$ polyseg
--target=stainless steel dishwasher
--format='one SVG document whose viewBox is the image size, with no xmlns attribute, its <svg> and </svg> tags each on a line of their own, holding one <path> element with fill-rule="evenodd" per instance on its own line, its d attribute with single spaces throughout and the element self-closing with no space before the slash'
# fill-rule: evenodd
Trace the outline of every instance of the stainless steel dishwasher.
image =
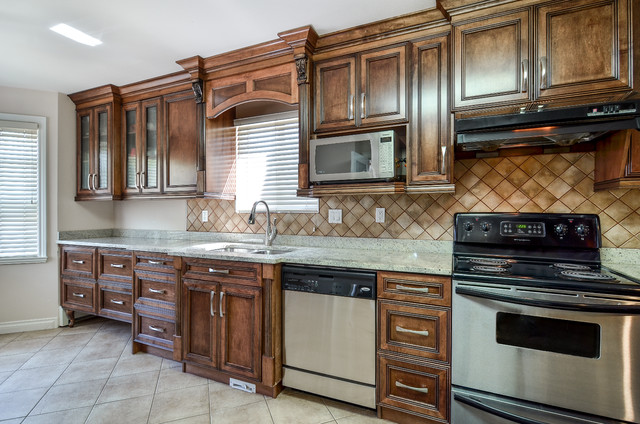
<svg viewBox="0 0 640 424">
<path fill-rule="evenodd" d="M 285 265 L 282 270 L 282 277 L 284 304 L 283 311 L 284 343 L 283 362 L 283 385 L 308 392 L 375 409 L 375 325 L 376 272 L 341 269 Z"/>
</svg>

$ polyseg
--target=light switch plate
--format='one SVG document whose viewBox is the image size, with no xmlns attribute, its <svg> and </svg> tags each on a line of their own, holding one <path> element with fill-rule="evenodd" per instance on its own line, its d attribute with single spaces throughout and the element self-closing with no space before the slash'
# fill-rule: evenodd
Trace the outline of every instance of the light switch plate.
<svg viewBox="0 0 640 424">
<path fill-rule="evenodd" d="M 209 214 L 208 210 L 202 210 L 201 217 L 202 222 L 207 222 L 208 220 Z"/>
<path fill-rule="evenodd" d="M 375 222 L 380 223 L 384 223 L 385 221 L 385 208 L 376 208 L 375 213 Z"/>
<path fill-rule="evenodd" d="M 342 222 L 342 209 L 330 209 L 329 211 L 328 222 L 331 223 L 341 224 Z"/>
</svg>

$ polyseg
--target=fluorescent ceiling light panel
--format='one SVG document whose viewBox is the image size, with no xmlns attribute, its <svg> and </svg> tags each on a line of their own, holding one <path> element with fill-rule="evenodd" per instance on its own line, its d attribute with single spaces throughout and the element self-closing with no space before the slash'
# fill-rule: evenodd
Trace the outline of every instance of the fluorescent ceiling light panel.
<svg viewBox="0 0 640 424">
<path fill-rule="evenodd" d="M 91 46 L 102 44 L 102 41 L 90 36 L 83 32 L 66 24 L 61 23 L 50 28 L 53 31 L 77 42 L 80 43 Z"/>
</svg>

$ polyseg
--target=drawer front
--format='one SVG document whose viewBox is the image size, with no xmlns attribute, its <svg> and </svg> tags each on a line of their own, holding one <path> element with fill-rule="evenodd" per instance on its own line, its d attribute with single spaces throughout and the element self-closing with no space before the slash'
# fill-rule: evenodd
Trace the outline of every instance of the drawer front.
<svg viewBox="0 0 640 424">
<path fill-rule="evenodd" d="M 98 271 L 99 278 L 114 278 L 118 280 L 131 280 L 133 276 L 132 269 L 132 253 L 129 251 L 115 251 L 99 250 L 99 273 Z"/>
<path fill-rule="evenodd" d="M 209 260 L 186 258 L 184 261 L 183 277 L 186 278 L 213 281 L 225 281 L 239 284 L 254 285 L 259 286 L 261 282 L 261 264 L 240 262 Z"/>
<path fill-rule="evenodd" d="M 379 301 L 378 308 L 379 312 L 380 348 L 387 351 L 408 354 L 446 362 L 450 360 L 449 353 L 450 310 L 433 308 L 411 304 L 403 304 L 387 301 Z"/>
<path fill-rule="evenodd" d="M 94 299 L 96 287 L 95 283 L 83 281 L 79 281 L 71 279 L 63 278 L 62 281 L 61 292 L 62 306 L 71 309 L 94 313 Z"/>
<path fill-rule="evenodd" d="M 433 364 L 425 362 L 406 362 L 396 358 L 379 355 L 379 400 L 380 404 L 402 409 L 448 421 L 449 410 L 450 372 L 449 367 L 439 367 Z"/>
<path fill-rule="evenodd" d="M 67 275 L 75 275 L 90 278 L 95 278 L 94 270 L 95 248 L 71 247 L 66 246 L 62 248 L 61 262 L 62 266 L 61 273 Z"/>
<path fill-rule="evenodd" d="M 131 322 L 133 306 L 132 293 L 129 291 L 116 288 L 106 287 L 99 285 L 99 315 L 115 318 Z"/>
<path fill-rule="evenodd" d="M 377 282 L 378 296 L 380 298 L 442 306 L 451 307 L 451 278 L 447 276 L 429 275 L 396 273 L 388 272 L 378 272 Z"/>
<path fill-rule="evenodd" d="M 174 263 L 174 259 L 171 257 L 155 253 L 135 252 L 134 261 L 136 270 L 142 270 L 151 271 L 159 273 L 175 274 Z"/>
<path fill-rule="evenodd" d="M 144 344 L 171 350 L 173 349 L 173 339 L 175 332 L 175 322 L 157 317 L 136 312 L 134 328 L 135 334 L 135 341 Z"/>
<path fill-rule="evenodd" d="M 162 275 L 153 274 L 140 272 L 136 272 L 136 298 L 146 298 L 169 303 L 175 306 L 176 298 L 176 286 L 173 280 L 174 276 L 163 277 Z"/>
</svg>

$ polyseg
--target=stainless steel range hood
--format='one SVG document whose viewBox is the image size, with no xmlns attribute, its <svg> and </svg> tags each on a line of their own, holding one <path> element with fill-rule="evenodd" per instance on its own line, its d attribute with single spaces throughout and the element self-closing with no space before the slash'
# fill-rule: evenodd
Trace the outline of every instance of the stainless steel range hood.
<svg viewBox="0 0 640 424">
<path fill-rule="evenodd" d="M 500 148 L 513 147 L 548 146 L 569 146 L 574 144 L 593 140 L 609 132 L 626 129 L 640 129 L 640 100 L 630 100 L 618 103 L 596 104 L 558 109 L 553 109 L 515 114 L 487 116 L 459 119 L 455 121 L 456 143 L 463 151 L 493 151 Z"/>
</svg>

